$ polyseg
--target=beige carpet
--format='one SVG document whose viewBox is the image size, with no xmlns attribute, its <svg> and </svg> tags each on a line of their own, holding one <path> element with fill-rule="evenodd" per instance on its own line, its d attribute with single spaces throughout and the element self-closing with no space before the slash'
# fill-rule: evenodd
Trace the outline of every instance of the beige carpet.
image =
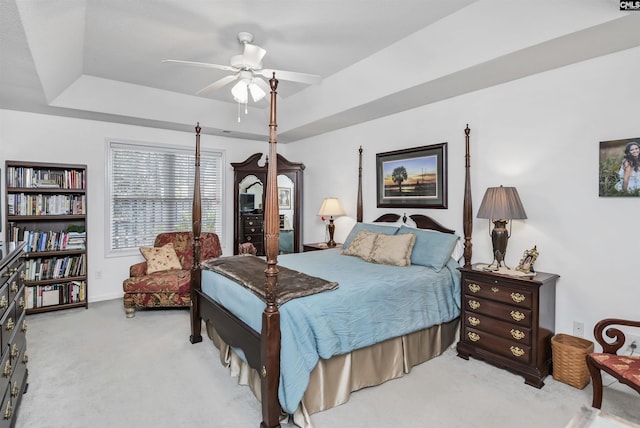
<svg viewBox="0 0 640 428">
<path fill-rule="evenodd" d="M 189 312 L 184 310 L 143 311 L 126 320 L 120 299 L 90 304 L 88 309 L 77 309 L 28 316 L 29 390 L 23 398 L 16 426 L 20 428 L 76 428 L 259 427 L 260 405 L 247 387 L 239 386 L 220 364 L 215 349 L 209 340 L 193 346 L 189 342 Z M 582 406 L 591 401 L 591 386 L 579 390 L 548 377 L 544 388 L 539 390 L 524 384 L 521 377 L 473 359 L 468 361 L 458 358 L 453 349 L 443 355 L 417 367 L 407 376 L 353 394 L 350 401 L 344 405 L 312 416 L 316 428 L 357 427 L 506 427 L 565 427 Z M 615 385 L 605 389 L 603 410 L 640 424 L 640 396 Z"/>
</svg>

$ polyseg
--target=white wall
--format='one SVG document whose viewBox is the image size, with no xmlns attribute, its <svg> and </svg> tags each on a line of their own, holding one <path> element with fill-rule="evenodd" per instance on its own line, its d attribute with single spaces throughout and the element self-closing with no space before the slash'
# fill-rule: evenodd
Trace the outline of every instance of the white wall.
<svg viewBox="0 0 640 428">
<path fill-rule="evenodd" d="M 0 159 L 4 173 L 4 161 L 8 159 L 42 162 L 73 163 L 87 164 L 88 242 L 88 298 L 90 302 L 123 297 L 122 282 L 128 275 L 130 265 L 144 259 L 140 255 L 113 257 L 105 257 L 106 204 L 105 193 L 106 162 L 105 141 L 111 139 L 157 143 L 163 145 L 184 146 L 195 149 L 195 130 L 191 133 L 180 132 L 126 125 L 4 110 L 0 110 Z M 229 162 L 242 161 L 255 152 L 266 152 L 267 143 L 201 135 L 201 148 L 223 149 L 225 153 L 225 198 L 227 202 L 224 211 L 222 240 L 223 254 L 233 254 L 233 171 Z M 2 220 L 6 221 L 4 185 L 6 181 L 2 179 Z M 102 279 L 96 278 L 98 272 L 102 273 Z M 4 223 L 1 236 L 5 236 Z"/>
<path fill-rule="evenodd" d="M 535 269 L 558 274 L 556 332 L 573 334 L 573 320 L 584 322 L 586 338 L 591 338 L 594 323 L 605 317 L 638 318 L 640 299 L 637 271 L 639 241 L 636 237 L 640 198 L 602 198 L 598 196 L 598 150 L 600 141 L 639 137 L 637 96 L 640 92 L 640 49 L 637 48 L 512 82 L 296 143 L 287 148 L 290 160 L 305 161 L 304 243 L 324 240 L 324 226 L 315 214 L 324 196 L 338 196 L 349 215 L 355 217 L 358 146 L 364 147 L 363 174 L 364 221 L 371 221 L 384 212 L 423 212 L 462 233 L 462 203 L 464 180 L 464 129 L 467 122 L 471 129 L 471 169 L 474 216 L 487 186 L 516 186 L 528 215 L 528 220 L 514 222 L 506 260 L 510 266 L 516 266 L 524 250 L 536 245 L 540 253 Z M 448 210 L 376 209 L 375 153 L 432 144 L 448 142 L 449 166 L 449 206 Z M 488 220 L 474 219 L 473 262 L 491 262 Z"/>
</svg>

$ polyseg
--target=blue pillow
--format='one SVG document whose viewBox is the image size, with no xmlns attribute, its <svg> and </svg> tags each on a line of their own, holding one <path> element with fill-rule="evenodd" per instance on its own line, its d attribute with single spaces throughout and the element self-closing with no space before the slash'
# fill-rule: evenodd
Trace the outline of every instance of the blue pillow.
<svg viewBox="0 0 640 428">
<path fill-rule="evenodd" d="M 365 230 L 370 231 L 376 233 L 383 233 L 387 235 L 395 235 L 400 228 L 397 226 L 392 226 L 383 224 L 367 223 L 356 223 L 347 237 L 344 242 L 343 248 L 347 248 L 352 241 L 355 237 L 360 231 Z"/>
<path fill-rule="evenodd" d="M 416 240 L 411 255 L 411 264 L 432 267 L 437 273 L 446 265 L 459 238 L 457 235 L 440 232 L 432 230 L 410 228 L 405 226 L 401 226 L 397 234 L 402 234 L 411 233 L 416 235 Z"/>
</svg>

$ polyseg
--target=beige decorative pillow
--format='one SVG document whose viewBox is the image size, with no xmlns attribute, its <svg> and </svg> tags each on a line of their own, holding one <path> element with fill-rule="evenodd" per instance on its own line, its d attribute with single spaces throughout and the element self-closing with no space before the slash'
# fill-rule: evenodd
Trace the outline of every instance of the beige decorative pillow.
<svg viewBox="0 0 640 428">
<path fill-rule="evenodd" d="M 409 266 L 411 263 L 411 254 L 416 238 L 415 234 L 408 233 L 400 235 L 386 235 L 380 234 L 376 236 L 370 255 L 369 261 L 380 264 L 384 264 L 398 266 Z"/>
<path fill-rule="evenodd" d="M 359 257 L 366 261 L 369 261 L 370 254 L 373 247 L 374 241 L 378 234 L 367 230 L 362 230 L 357 234 L 346 248 L 340 254 Z"/>
<path fill-rule="evenodd" d="M 143 247 L 139 249 L 141 253 L 147 261 L 147 275 L 156 272 L 175 269 L 180 270 L 182 267 L 175 251 L 173 243 L 168 243 L 161 247 Z"/>
</svg>

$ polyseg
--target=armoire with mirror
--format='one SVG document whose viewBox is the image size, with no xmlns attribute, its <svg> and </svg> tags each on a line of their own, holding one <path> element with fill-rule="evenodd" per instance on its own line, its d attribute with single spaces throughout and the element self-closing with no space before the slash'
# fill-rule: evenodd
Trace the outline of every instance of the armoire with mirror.
<svg viewBox="0 0 640 428">
<path fill-rule="evenodd" d="M 242 162 L 231 163 L 234 170 L 234 254 L 238 254 L 240 244 L 249 242 L 255 246 L 258 255 L 265 255 L 264 237 L 263 232 L 265 191 L 268 163 L 268 159 L 260 166 L 263 153 L 255 153 Z M 297 252 L 301 252 L 303 174 L 304 164 L 289 161 L 278 153 L 277 158 L 278 177 L 277 175 L 280 223 L 279 253 L 283 254 Z"/>
</svg>

